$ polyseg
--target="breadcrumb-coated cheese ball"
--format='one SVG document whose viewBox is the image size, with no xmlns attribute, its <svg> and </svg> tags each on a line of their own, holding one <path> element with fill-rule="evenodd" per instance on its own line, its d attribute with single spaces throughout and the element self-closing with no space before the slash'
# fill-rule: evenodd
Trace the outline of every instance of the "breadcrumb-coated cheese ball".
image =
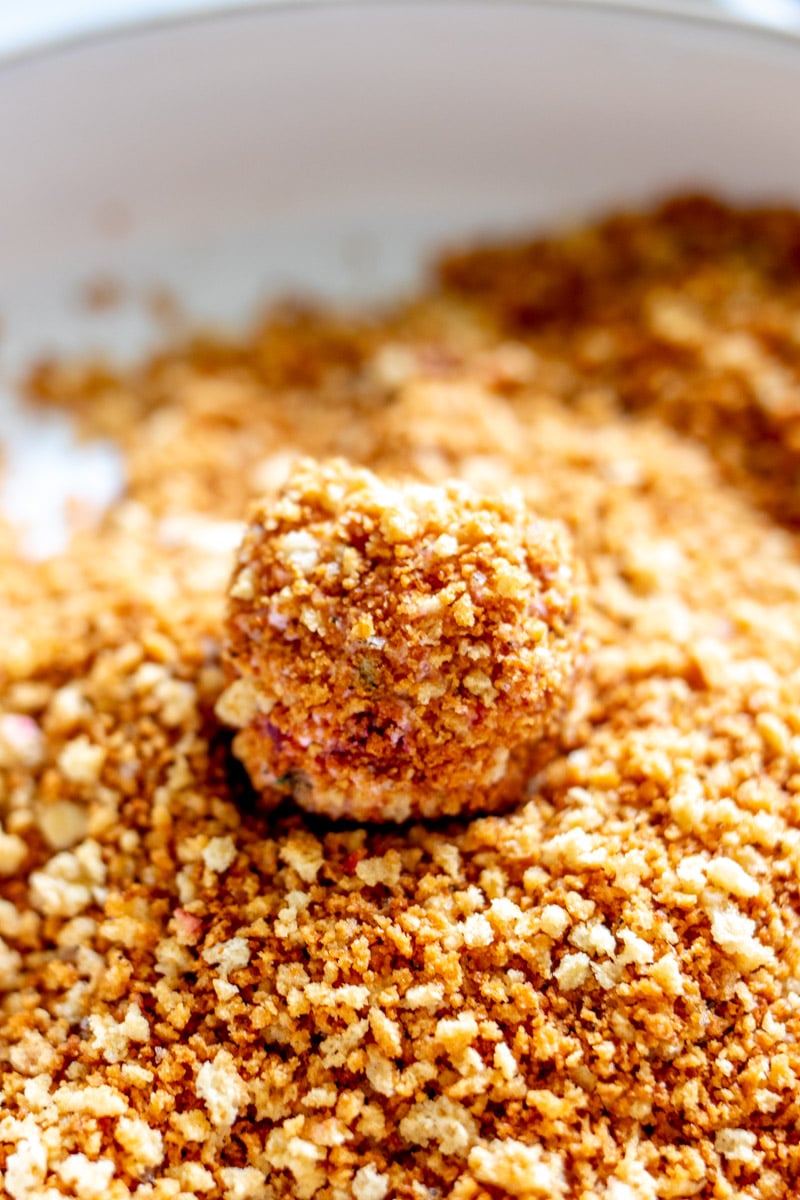
<svg viewBox="0 0 800 1200">
<path fill-rule="evenodd" d="M 390 483 L 338 459 L 323 465 L 307 459 L 298 465 L 275 502 L 258 504 L 251 513 L 230 589 L 226 631 L 226 665 L 230 682 L 217 707 L 220 719 L 239 729 L 233 745 L 256 790 L 271 799 L 290 790 L 304 808 L 331 816 L 373 821 L 445 816 L 508 807 L 523 794 L 533 747 L 556 730 L 573 685 L 579 649 L 579 588 L 566 534 L 559 524 L 534 517 L 516 493 L 486 498 L 459 481 L 435 488 L 417 483 Z"/>
</svg>

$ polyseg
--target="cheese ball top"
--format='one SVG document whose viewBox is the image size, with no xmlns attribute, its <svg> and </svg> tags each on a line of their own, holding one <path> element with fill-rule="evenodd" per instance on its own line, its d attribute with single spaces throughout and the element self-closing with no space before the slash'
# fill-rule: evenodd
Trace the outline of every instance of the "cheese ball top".
<svg viewBox="0 0 800 1200">
<path fill-rule="evenodd" d="M 338 459 L 324 464 L 301 460 L 275 501 L 257 503 L 251 512 L 228 594 L 225 659 L 229 682 L 216 708 L 221 720 L 238 729 L 233 745 L 256 790 L 272 802 L 289 791 L 306 810 L 363 821 L 399 821 L 495 810 L 512 804 L 524 794 L 532 748 L 555 732 L 572 689 L 580 641 L 578 625 L 579 591 L 567 537 L 561 525 L 532 516 L 516 492 L 487 498 L 459 481 L 435 487 L 406 482 L 391 483 Z"/>
</svg>

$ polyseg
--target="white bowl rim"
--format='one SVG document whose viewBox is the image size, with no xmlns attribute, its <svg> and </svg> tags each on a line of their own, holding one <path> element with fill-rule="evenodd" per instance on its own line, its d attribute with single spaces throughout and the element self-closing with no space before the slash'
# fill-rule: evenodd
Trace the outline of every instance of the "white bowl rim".
<svg viewBox="0 0 800 1200">
<path fill-rule="evenodd" d="M 272 13 L 287 15 L 348 8 L 396 7 L 401 0 L 232 0 L 228 4 L 215 0 L 199 0 L 189 8 L 171 8 L 170 0 L 164 0 L 163 11 L 115 16 L 110 12 L 100 15 L 97 20 L 74 31 L 57 31 L 36 36 L 21 45 L 0 49 L 0 78 L 6 72 L 56 55 L 134 36 L 151 34 L 198 24 Z M 509 6 L 532 9 L 586 11 L 617 18 L 636 17 L 659 23 L 668 22 L 714 30 L 798 46 L 800 42 L 800 28 L 781 28 L 721 7 L 697 7 L 697 0 L 502 0 Z M 403 5 L 425 8 L 433 4 L 458 8 L 492 6 L 496 0 L 402 0 Z"/>
</svg>

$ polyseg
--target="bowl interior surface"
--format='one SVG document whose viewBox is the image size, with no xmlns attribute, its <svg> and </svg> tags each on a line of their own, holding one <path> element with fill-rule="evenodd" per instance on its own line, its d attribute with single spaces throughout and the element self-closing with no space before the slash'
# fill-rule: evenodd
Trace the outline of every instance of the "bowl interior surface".
<svg viewBox="0 0 800 1200">
<path fill-rule="evenodd" d="M 412 287 L 433 247 L 467 238 L 560 224 L 620 203 L 633 204 L 685 187 L 709 188 L 738 199 L 800 199 L 799 41 L 744 29 L 620 9 L 561 4 L 389 0 L 377 3 L 274 6 L 140 29 L 40 53 L 0 67 L 0 229 L 0 390 L 0 434 L 16 448 L 4 490 L 5 506 L 16 512 L 103 470 L 74 447 L 58 421 L 25 418 L 13 403 L 13 378 L 33 355 L 92 350 L 127 358 L 160 334 L 142 298 L 156 284 L 172 288 L 195 318 L 240 323 L 264 298 L 292 290 L 359 304 Z M 83 286 L 97 276 L 124 281 L 126 301 L 98 314 L 77 301 Z M 46 448 L 54 436 L 60 457 L 71 446 L 64 479 L 56 480 Z"/>
</svg>

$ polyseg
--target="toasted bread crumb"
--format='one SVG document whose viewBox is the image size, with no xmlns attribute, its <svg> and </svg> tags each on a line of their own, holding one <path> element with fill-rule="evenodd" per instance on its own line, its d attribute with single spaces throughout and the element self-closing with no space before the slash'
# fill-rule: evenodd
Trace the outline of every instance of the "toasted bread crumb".
<svg viewBox="0 0 800 1200">
<path fill-rule="evenodd" d="M 87 433 L 115 438 L 126 455 L 127 491 L 95 530 L 82 530 L 61 557 L 30 564 L 0 528 L 0 1190 L 15 1200 L 339 1200 L 557 1198 L 561 1200 L 792 1199 L 797 1195 L 800 1070 L 800 802 L 800 576 L 797 563 L 800 360 L 800 216 L 784 211 L 738 211 L 691 197 L 526 245 L 451 255 L 432 290 L 400 310 L 359 320 L 287 305 L 242 340 L 197 338 L 120 374 L 98 364 L 44 363 L 29 384 L 39 400 L 74 413 Z M 510 811 L 387 827 L 306 815 L 292 803 L 264 812 L 230 752 L 231 737 L 272 713 L 257 679 L 233 687 L 222 661 L 226 578 L 244 612 L 258 600 L 259 573 L 231 562 L 250 502 L 271 513 L 298 457 L 341 459 L 444 496 L 455 479 L 501 508 L 510 488 L 545 522 L 562 522 L 584 572 L 585 667 L 544 755 L 521 772 L 526 791 Z M 494 663 L 481 651 L 481 606 L 466 589 L 453 597 L 450 643 L 469 648 L 464 705 L 498 705 Z M 331 544 L 303 520 L 302 497 L 283 563 L 295 586 L 322 569 Z M 419 506 L 383 507 L 376 536 L 393 562 L 420 547 Z M 455 576 L 463 554 L 463 505 L 430 534 L 430 568 Z M 291 594 L 300 648 L 316 647 L 324 630 L 318 598 Z M 353 612 L 353 637 L 380 663 L 381 616 L 366 605 Z M 421 679 L 414 701 L 444 718 L 441 668 Z M 498 608 L 520 581 L 501 565 L 494 580 Z M 342 549 L 342 578 L 358 581 L 362 564 L 350 543 Z M 427 621 L 420 588 L 403 592 Z"/>
</svg>

